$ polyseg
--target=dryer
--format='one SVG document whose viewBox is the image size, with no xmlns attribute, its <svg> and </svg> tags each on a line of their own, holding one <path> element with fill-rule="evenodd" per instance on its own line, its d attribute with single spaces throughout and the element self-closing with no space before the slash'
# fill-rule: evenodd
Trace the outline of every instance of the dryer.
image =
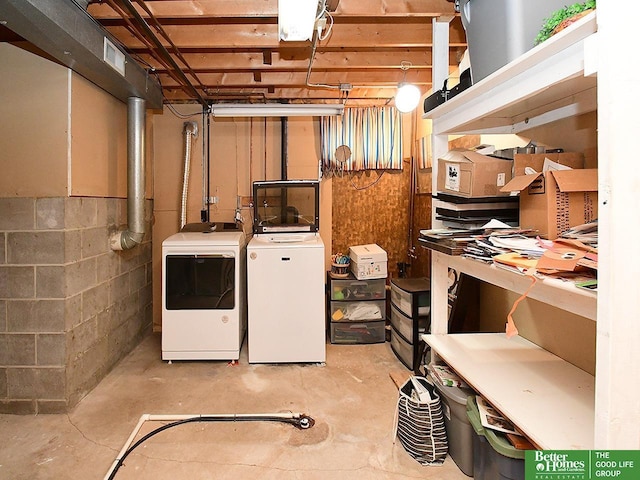
<svg viewBox="0 0 640 480">
<path fill-rule="evenodd" d="M 246 290 L 246 235 L 240 230 L 228 231 L 183 232 L 168 237 L 162 244 L 162 360 L 238 360 L 247 325 Z"/>
</svg>

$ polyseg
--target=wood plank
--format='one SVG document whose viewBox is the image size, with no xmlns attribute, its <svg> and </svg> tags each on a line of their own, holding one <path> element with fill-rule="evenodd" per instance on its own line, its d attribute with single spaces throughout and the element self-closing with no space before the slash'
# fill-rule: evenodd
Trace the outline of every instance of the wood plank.
<svg viewBox="0 0 640 480">
<path fill-rule="evenodd" d="M 278 49 L 281 45 L 278 38 L 278 26 L 273 24 L 237 25 L 233 24 L 211 25 L 168 25 L 162 27 L 178 48 L 202 48 L 211 47 L 231 49 L 244 48 L 267 48 Z M 396 24 L 345 24 L 334 25 L 331 35 L 321 45 L 328 47 L 350 48 L 361 47 L 368 48 L 374 44 L 383 48 L 388 47 L 404 48 L 417 47 L 430 48 L 433 42 L 432 27 L 430 23 L 407 25 L 403 23 Z M 113 26 L 106 29 L 124 44 L 132 48 L 146 47 L 138 39 L 133 37 L 125 26 Z M 451 31 L 451 43 L 461 45 L 465 44 L 464 32 Z"/>
<path fill-rule="evenodd" d="M 554 306 L 592 320 L 597 318 L 597 293 L 578 288 L 571 283 L 548 277 L 537 279 L 536 285 L 529 292 L 528 297 Z M 531 279 L 525 275 L 521 275 L 477 261 L 461 257 L 445 257 L 445 261 L 450 267 L 502 288 L 522 294 L 531 286 Z"/>
<path fill-rule="evenodd" d="M 253 70 L 249 69 L 244 72 L 207 72 L 197 71 L 198 77 L 205 85 L 236 87 L 253 85 Z M 383 71 L 379 72 L 363 71 L 348 72 L 348 82 L 358 85 L 379 86 L 392 86 L 397 89 L 397 84 L 402 80 L 402 73 L 399 69 L 395 71 Z M 262 84 L 298 86 L 306 86 L 306 70 L 301 70 L 286 72 L 282 72 L 267 70 L 261 70 L 262 76 Z M 341 83 L 346 83 L 346 73 L 342 71 L 333 72 L 327 71 L 317 71 L 313 69 L 310 78 L 311 83 L 331 84 L 337 86 Z M 428 70 L 420 73 L 416 72 L 408 77 L 412 83 L 426 91 L 426 87 L 431 86 L 431 74 Z M 161 79 L 162 85 L 168 87 L 175 86 L 176 82 L 163 75 Z"/>
<path fill-rule="evenodd" d="M 463 133 L 475 132 L 490 127 L 494 129 L 500 125 L 510 129 L 516 116 L 522 118 L 523 113 L 521 107 L 531 108 L 557 104 L 563 96 L 570 96 L 574 93 L 588 89 L 595 85 L 596 80 L 583 78 L 585 39 L 594 33 L 597 27 L 595 13 L 591 13 L 569 27 L 537 47 L 530 50 L 452 99 L 423 115 L 423 118 L 438 118 L 433 133 Z M 535 112 L 540 118 L 541 112 L 538 108 Z"/>
<path fill-rule="evenodd" d="M 431 346 L 436 353 L 496 408 L 516 425 L 537 446 L 544 449 L 593 449 L 594 433 L 594 421 L 595 381 L 594 377 L 521 337 L 506 338 L 505 334 L 452 334 L 448 335 L 422 335 L 423 340 Z"/>
<path fill-rule="evenodd" d="M 327 89 L 299 87 L 277 87 L 255 84 L 254 86 L 245 88 L 219 88 L 211 87 L 202 95 L 209 99 L 215 101 L 223 101 L 236 100 L 261 102 L 267 100 L 277 100 L 284 101 L 299 100 L 303 98 L 312 100 L 316 103 L 328 102 L 333 103 L 343 100 L 337 89 Z M 395 88 L 375 88 L 354 88 L 349 95 L 347 107 L 366 106 L 381 106 L 388 105 L 389 100 L 395 95 Z M 189 103 L 194 101 L 185 95 L 181 87 L 165 87 L 162 91 L 166 99 L 178 103 Z"/>
<path fill-rule="evenodd" d="M 162 17 L 173 17 L 180 16 L 184 17 L 203 16 L 216 18 L 256 16 L 254 17 L 277 17 L 277 0 L 266 0 L 262 1 L 248 0 L 165 0 L 158 1 L 147 0 L 146 4 L 155 16 Z M 338 7 L 335 12 L 336 15 L 385 16 L 404 16 L 408 15 L 437 16 L 444 14 L 455 15 L 453 3 L 443 0 L 395 0 L 391 1 L 381 0 L 340 0 Z M 88 11 L 97 18 L 113 18 L 118 15 L 105 3 L 89 4 Z"/>
<path fill-rule="evenodd" d="M 397 370 L 399 371 L 391 371 L 389 374 L 390 377 L 397 389 L 398 389 L 411 377 L 411 373 L 405 370 L 401 370 L 403 371 Z"/>
<path fill-rule="evenodd" d="M 183 56 L 192 68 L 196 70 L 212 68 L 224 70 L 255 68 L 279 70 L 284 69 L 307 69 L 309 61 L 309 48 L 305 48 L 298 51 L 282 51 L 263 49 L 244 50 L 236 49 L 232 52 L 228 50 L 198 49 L 181 49 Z M 373 52 L 352 50 L 326 51 L 319 49 L 316 53 L 313 64 L 314 69 L 351 69 L 400 68 L 400 55 L 402 60 L 411 62 L 413 69 L 431 69 L 431 51 L 422 49 L 408 49 Z M 153 65 L 157 63 L 149 54 L 149 49 L 135 49 L 134 52 L 144 61 Z M 265 64 L 263 57 L 265 50 L 272 53 L 271 64 Z M 453 50 L 450 54 L 450 64 L 456 63 L 457 52 Z"/>
</svg>

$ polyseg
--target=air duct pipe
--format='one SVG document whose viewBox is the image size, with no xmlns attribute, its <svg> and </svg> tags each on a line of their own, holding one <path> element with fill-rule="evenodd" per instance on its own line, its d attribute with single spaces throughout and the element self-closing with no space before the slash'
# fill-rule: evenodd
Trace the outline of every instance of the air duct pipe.
<svg viewBox="0 0 640 480">
<path fill-rule="evenodd" d="M 141 243 L 145 233 L 145 188 L 146 184 L 145 175 L 145 100 L 137 97 L 128 97 L 127 140 L 127 216 L 128 222 L 127 229 L 113 234 L 110 239 L 111 250 L 128 250 Z"/>
<path fill-rule="evenodd" d="M 183 179 L 181 203 L 181 213 L 180 230 L 186 225 L 187 215 L 187 209 L 188 187 L 190 171 L 191 144 L 191 140 L 197 136 L 197 122 L 185 122 L 183 126 L 184 146 L 184 160 Z"/>
</svg>

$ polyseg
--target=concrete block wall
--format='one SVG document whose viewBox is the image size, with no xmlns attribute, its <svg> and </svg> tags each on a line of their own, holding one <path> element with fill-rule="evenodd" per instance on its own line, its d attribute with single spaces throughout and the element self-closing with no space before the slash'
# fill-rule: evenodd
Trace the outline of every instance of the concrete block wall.
<svg viewBox="0 0 640 480">
<path fill-rule="evenodd" d="M 109 233 L 126 223 L 126 200 L 106 198 L 58 197 L 54 198 L 0 198 L 0 413 L 30 414 L 66 412 L 91 390 L 105 375 L 151 331 L 152 317 L 151 200 L 147 204 L 147 233 L 142 243 L 130 251 L 114 252 L 108 246 Z"/>
</svg>

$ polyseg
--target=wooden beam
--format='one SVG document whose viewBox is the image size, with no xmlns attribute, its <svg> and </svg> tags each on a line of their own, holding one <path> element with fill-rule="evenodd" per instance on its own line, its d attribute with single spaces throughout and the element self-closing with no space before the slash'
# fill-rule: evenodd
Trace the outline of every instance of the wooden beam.
<svg viewBox="0 0 640 480">
<path fill-rule="evenodd" d="M 245 25 L 199 25 L 183 26 L 168 25 L 163 28 L 179 49 L 188 48 L 216 48 L 233 49 L 252 48 L 277 50 L 281 47 L 277 32 L 277 24 L 255 25 L 250 29 Z M 403 23 L 369 24 L 335 24 L 328 39 L 322 42 L 321 46 L 327 48 L 369 48 L 375 45 L 382 48 L 432 47 L 433 41 L 432 25 L 423 22 L 408 25 Z M 132 38 L 130 32 L 123 26 L 108 27 L 108 31 L 130 48 L 145 47 L 139 40 Z M 463 29 L 452 26 L 450 33 L 451 44 L 466 44 L 466 37 Z"/>
<path fill-rule="evenodd" d="M 342 83 L 349 83 L 355 86 L 371 85 L 378 86 L 396 86 L 403 79 L 403 72 L 398 69 L 394 71 L 373 72 L 369 71 L 341 72 L 313 71 L 310 77 L 310 83 L 328 84 L 338 86 Z M 224 86 L 233 88 L 254 85 L 255 77 L 252 71 L 236 73 L 197 73 L 200 79 L 204 85 Z M 306 86 L 306 71 L 286 72 L 267 72 L 263 71 L 260 76 L 262 85 L 285 85 Z M 406 80 L 419 86 L 431 85 L 432 77 L 430 69 L 419 71 L 411 69 L 407 73 Z M 176 86 L 176 81 L 161 73 L 159 77 L 163 87 Z"/>
<path fill-rule="evenodd" d="M 410 61 L 413 69 L 430 69 L 432 65 L 432 54 L 430 50 L 416 49 L 399 49 L 383 52 L 360 52 L 356 51 L 340 52 L 320 52 L 315 55 L 313 66 L 313 70 L 340 70 L 395 69 L 400 68 L 400 61 Z M 303 57 L 299 59 L 284 59 L 276 52 L 270 64 L 264 65 L 263 56 L 259 53 L 203 53 L 188 53 L 183 55 L 191 67 L 196 71 L 237 71 L 248 70 L 276 71 L 301 69 L 306 70 L 308 66 L 308 57 Z M 157 69 L 162 71 L 162 66 L 156 63 L 147 50 L 135 52 L 139 58 Z M 449 65 L 457 65 L 459 53 L 456 48 L 449 51 Z"/>
<path fill-rule="evenodd" d="M 277 0 L 267 0 L 263 1 L 245 0 L 146 0 L 146 4 L 155 17 L 191 17 L 198 16 L 216 18 L 255 17 L 277 17 Z M 336 15 L 385 16 L 404 16 L 408 15 L 437 16 L 444 14 L 455 14 L 453 3 L 443 0 L 341 0 L 333 12 L 331 9 L 332 1 L 329 9 Z M 88 13 L 97 18 L 114 18 L 118 16 L 113 10 L 103 3 L 93 3 L 88 6 Z"/>
<path fill-rule="evenodd" d="M 268 50 L 263 50 L 263 62 L 261 62 L 265 65 L 272 65 L 272 51 L 267 49 Z M 216 58 L 216 61 L 219 61 L 219 58 Z"/>
</svg>

